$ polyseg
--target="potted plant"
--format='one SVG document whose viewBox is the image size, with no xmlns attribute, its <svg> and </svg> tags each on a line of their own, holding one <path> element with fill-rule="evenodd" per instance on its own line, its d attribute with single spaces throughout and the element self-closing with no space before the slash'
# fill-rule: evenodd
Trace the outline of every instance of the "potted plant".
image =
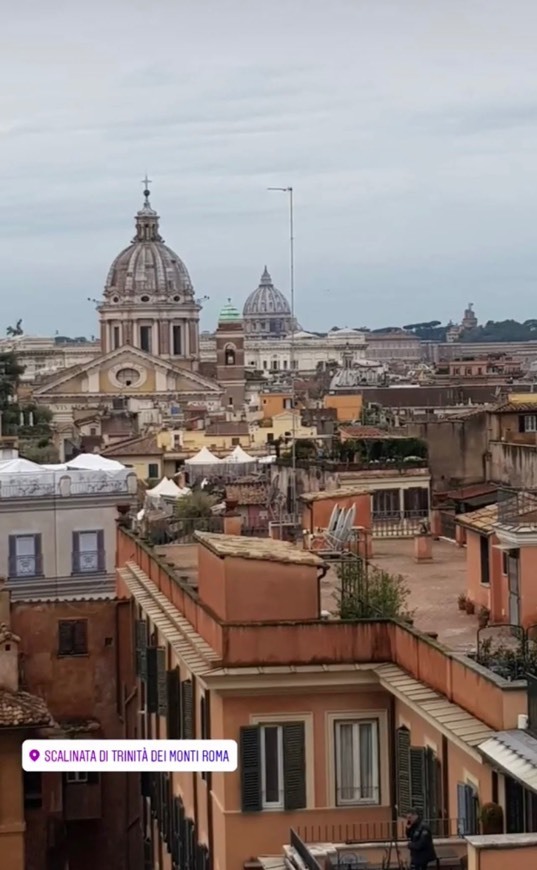
<svg viewBox="0 0 537 870">
<path fill-rule="evenodd" d="M 465 608 L 467 615 L 471 615 L 475 613 L 475 606 L 474 602 L 469 599 L 466 600 Z"/>
<path fill-rule="evenodd" d="M 483 835 L 491 835 L 502 834 L 504 829 L 504 821 L 503 810 L 501 806 L 493 802 L 489 802 L 482 805 L 480 816 Z"/>
<path fill-rule="evenodd" d="M 467 596 L 463 593 L 460 593 L 458 597 L 458 607 L 460 611 L 465 611 L 466 609 Z"/>
<path fill-rule="evenodd" d="M 485 607 L 481 607 L 478 613 L 478 623 L 480 628 L 484 628 L 488 625 L 490 618 L 490 613 L 489 609 Z"/>
</svg>

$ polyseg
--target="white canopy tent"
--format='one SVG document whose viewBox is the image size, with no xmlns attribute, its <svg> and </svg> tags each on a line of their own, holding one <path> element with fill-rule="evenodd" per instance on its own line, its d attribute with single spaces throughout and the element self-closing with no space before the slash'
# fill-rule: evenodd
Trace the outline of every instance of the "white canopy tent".
<svg viewBox="0 0 537 870">
<path fill-rule="evenodd" d="M 123 470 L 127 467 L 117 461 L 109 459 L 98 454 L 87 453 L 89 454 L 80 454 L 72 460 L 67 463 L 68 468 L 87 470 L 104 471 L 116 471 Z"/>
<path fill-rule="evenodd" d="M 184 496 L 190 494 L 191 490 L 187 487 L 182 488 L 178 486 L 174 481 L 164 477 L 156 486 L 151 489 L 146 491 L 146 496 L 153 498 L 157 497 L 176 499 Z"/>
<path fill-rule="evenodd" d="M 216 465 L 221 463 L 222 461 L 211 452 L 205 445 L 199 452 L 192 457 L 185 460 L 185 465 L 189 466 L 202 465 Z"/>
<path fill-rule="evenodd" d="M 257 462 L 257 459 L 251 456 L 238 444 L 234 449 L 222 462 L 229 463 L 248 464 Z"/>
</svg>

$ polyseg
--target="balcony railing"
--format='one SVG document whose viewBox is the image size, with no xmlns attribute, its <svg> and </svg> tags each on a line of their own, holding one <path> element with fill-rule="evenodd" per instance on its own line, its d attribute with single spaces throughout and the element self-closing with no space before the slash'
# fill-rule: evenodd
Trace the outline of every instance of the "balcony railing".
<svg viewBox="0 0 537 870">
<path fill-rule="evenodd" d="M 105 572 L 106 556 L 104 549 L 97 549 L 91 551 L 73 552 L 72 557 L 72 574 L 92 574 L 101 573 Z"/>
<path fill-rule="evenodd" d="M 9 564 L 9 578 L 26 578 L 39 577 L 43 575 L 43 563 L 42 554 L 36 553 L 37 554 L 19 555 L 11 555 L 8 560 Z"/>
<path fill-rule="evenodd" d="M 506 487 L 499 487 L 497 501 L 498 507 L 498 524 L 508 528 L 517 528 L 521 526 L 532 526 L 537 525 L 537 494 L 526 490 L 508 488 Z"/>
<path fill-rule="evenodd" d="M 362 843 L 380 843 L 394 841 L 406 842 L 405 830 L 406 820 L 400 819 L 396 821 L 377 821 L 345 824 L 311 825 L 297 827 L 295 835 L 302 844 L 327 843 L 352 845 Z M 456 838 L 461 836 L 461 831 L 474 834 L 478 833 L 477 824 L 475 830 L 468 830 L 468 819 L 442 819 L 425 820 L 437 838 Z"/>
</svg>

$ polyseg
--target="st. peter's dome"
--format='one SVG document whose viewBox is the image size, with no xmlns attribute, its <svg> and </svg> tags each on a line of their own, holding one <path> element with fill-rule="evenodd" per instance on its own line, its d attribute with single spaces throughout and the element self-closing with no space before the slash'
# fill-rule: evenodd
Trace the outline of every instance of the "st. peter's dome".
<svg viewBox="0 0 537 870">
<path fill-rule="evenodd" d="M 165 244 L 159 232 L 159 215 L 150 205 L 148 188 L 144 192 L 144 204 L 135 217 L 136 234 L 130 244 L 115 259 L 110 267 L 105 286 L 104 295 L 107 302 L 122 302 L 126 299 L 143 302 L 174 301 L 178 303 L 193 300 L 193 287 L 187 268 L 178 255 Z"/>
<path fill-rule="evenodd" d="M 282 292 L 275 287 L 266 265 L 259 285 L 249 296 L 244 304 L 243 313 L 246 334 L 253 338 L 276 338 L 287 334 L 292 331 L 293 327 L 290 306 Z"/>
</svg>

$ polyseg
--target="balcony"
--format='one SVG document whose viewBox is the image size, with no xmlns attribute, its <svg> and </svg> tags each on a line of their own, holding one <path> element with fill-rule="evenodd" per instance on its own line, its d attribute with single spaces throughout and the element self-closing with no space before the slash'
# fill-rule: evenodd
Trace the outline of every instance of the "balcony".
<svg viewBox="0 0 537 870">
<path fill-rule="evenodd" d="M 43 561 L 42 554 L 37 552 L 32 554 L 18 555 L 9 555 L 9 579 L 25 579 L 43 576 Z"/>
<path fill-rule="evenodd" d="M 73 575 L 84 574 L 99 574 L 105 572 L 106 556 L 104 548 L 95 550 L 78 552 L 72 552 L 72 571 Z"/>
</svg>

